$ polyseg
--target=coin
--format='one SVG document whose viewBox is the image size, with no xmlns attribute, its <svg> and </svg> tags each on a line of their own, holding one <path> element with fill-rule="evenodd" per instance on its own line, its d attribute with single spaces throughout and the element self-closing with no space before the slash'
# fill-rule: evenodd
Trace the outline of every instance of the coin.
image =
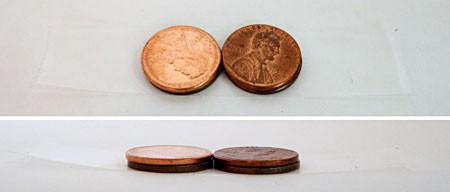
<svg viewBox="0 0 450 192">
<path fill-rule="evenodd" d="M 158 32 L 147 42 L 142 53 L 142 68 L 148 80 L 156 87 L 164 91 L 175 94 L 187 94 L 194 93 L 201 90 L 211 84 L 216 78 L 220 72 L 221 54 L 220 48 L 214 38 L 209 34 L 201 29 L 189 26 L 174 26 Z"/>
<path fill-rule="evenodd" d="M 179 173 L 192 172 L 204 170 L 212 167 L 212 161 L 209 161 L 197 164 L 187 165 L 173 165 L 169 166 L 159 165 L 151 165 L 136 163 L 129 161 L 128 162 L 128 167 L 137 170 L 150 172 L 169 173 Z"/>
<path fill-rule="evenodd" d="M 157 145 L 155 146 L 148 146 L 132 148 L 126 152 L 126 157 L 128 161 L 135 163 L 151 165 L 189 165 L 202 163 L 210 161 L 212 156 L 211 152 L 209 150 L 197 147 L 188 146 L 166 145 Z"/>
<path fill-rule="evenodd" d="M 297 152 L 291 150 L 279 148 L 267 147 L 234 147 L 232 148 L 227 148 L 216 151 L 213 156 L 216 164 L 225 165 L 235 166 L 250 167 L 270 167 L 283 166 L 293 164 L 299 161 L 299 156 Z"/>
<path fill-rule="evenodd" d="M 244 27 L 239 29 L 230 35 L 223 46 L 222 53 L 224 68 L 231 81 L 239 87 L 245 90 L 253 93 L 264 94 L 278 92 L 290 86 L 297 78 L 300 72 L 302 65 L 302 58 L 299 46 L 292 36 L 280 29 L 273 26 L 258 24 Z"/>
<path fill-rule="evenodd" d="M 299 169 L 300 166 L 300 162 L 295 162 L 295 163 L 288 165 L 272 167 L 250 167 L 234 166 L 219 164 L 215 164 L 215 168 L 222 171 L 234 173 L 249 174 L 275 174 L 289 172 Z"/>
</svg>

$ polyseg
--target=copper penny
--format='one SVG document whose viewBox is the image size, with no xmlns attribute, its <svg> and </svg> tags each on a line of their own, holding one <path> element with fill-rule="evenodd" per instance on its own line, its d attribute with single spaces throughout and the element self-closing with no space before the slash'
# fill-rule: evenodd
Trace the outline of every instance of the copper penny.
<svg viewBox="0 0 450 192">
<path fill-rule="evenodd" d="M 168 166 L 160 165 L 153 165 L 141 164 L 128 161 L 128 167 L 137 170 L 150 172 L 169 173 L 179 173 L 192 172 L 204 170 L 212 167 L 212 161 L 210 161 L 198 164 L 186 165 L 172 165 Z"/>
<path fill-rule="evenodd" d="M 219 46 L 213 37 L 209 34 L 201 29 L 189 26 L 174 26 L 158 32 L 148 41 L 144 48 L 142 55 L 142 67 L 147 78 L 154 86 L 164 91 L 175 94 L 190 94 L 201 90 L 211 84 L 216 78 L 220 71 L 221 53 Z"/>
<path fill-rule="evenodd" d="M 296 80 L 300 72 L 302 65 L 302 58 L 299 46 L 292 36 L 280 29 L 272 26 L 259 24 L 244 27 L 236 31 L 230 35 L 224 44 L 222 54 L 224 67 L 227 74 L 234 84 L 247 91 L 254 93 L 264 94 L 277 92 L 286 88 Z"/>
<path fill-rule="evenodd" d="M 293 164 L 299 161 L 299 156 L 297 152 L 291 150 L 279 148 L 265 147 L 235 147 L 231 148 L 227 148 L 216 151 L 213 156 L 216 164 L 225 165 L 235 166 L 252 167 L 269 167 L 282 166 L 286 165 Z"/>
<path fill-rule="evenodd" d="M 272 167 L 248 167 L 234 166 L 218 164 L 215 164 L 215 168 L 222 171 L 234 173 L 247 174 L 274 174 L 290 172 L 299 169 L 300 166 L 300 162 L 295 162 L 295 163 L 288 165 Z"/>
<path fill-rule="evenodd" d="M 148 146 L 133 148 L 126 152 L 126 157 L 128 161 L 135 163 L 151 165 L 187 165 L 203 163 L 211 160 L 212 155 L 209 150 L 197 147 L 188 146 L 166 145 L 159 145 L 155 146 Z"/>
</svg>

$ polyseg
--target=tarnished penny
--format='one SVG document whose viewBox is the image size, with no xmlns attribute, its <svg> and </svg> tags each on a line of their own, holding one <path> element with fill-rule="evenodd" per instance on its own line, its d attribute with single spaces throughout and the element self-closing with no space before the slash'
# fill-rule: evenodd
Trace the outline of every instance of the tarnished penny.
<svg viewBox="0 0 450 192">
<path fill-rule="evenodd" d="M 285 89 L 296 80 L 300 72 L 302 65 L 302 58 L 299 46 L 292 36 L 280 29 L 272 26 L 259 24 L 244 27 L 236 31 L 230 35 L 224 44 L 222 54 L 224 67 L 227 74 L 234 84 L 243 89 L 250 92 L 262 94 L 273 93 Z"/>
<path fill-rule="evenodd" d="M 234 166 L 218 164 L 215 164 L 215 168 L 222 171 L 234 173 L 247 174 L 274 174 L 290 172 L 299 169 L 300 166 L 300 162 L 295 162 L 295 163 L 288 165 L 272 167 L 248 167 Z"/>
<path fill-rule="evenodd" d="M 148 146 L 133 148 L 126 152 L 126 157 L 128 161 L 135 163 L 151 165 L 186 165 L 203 163 L 211 160 L 212 155 L 209 150 L 197 147 L 188 146 L 166 145 L 159 145 L 155 146 Z"/>
<path fill-rule="evenodd" d="M 128 167 L 137 170 L 150 172 L 169 173 L 179 173 L 192 172 L 204 170 L 212 167 L 212 161 L 210 161 L 198 164 L 186 165 L 173 165 L 169 166 L 159 165 L 153 165 L 141 164 L 128 161 Z"/>
<path fill-rule="evenodd" d="M 297 152 L 291 150 L 279 148 L 265 147 L 234 147 L 232 148 L 227 148 L 216 151 L 213 156 L 214 158 L 215 164 L 235 166 L 252 167 L 268 167 L 283 166 L 293 164 L 299 161 L 299 156 Z"/>
<path fill-rule="evenodd" d="M 164 91 L 175 94 L 190 94 L 201 90 L 211 84 L 216 78 L 220 70 L 221 56 L 220 48 L 214 38 L 206 32 L 197 28 L 189 26 L 174 26 L 158 32 L 148 41 L 144 48 L 142 55 L 142 67 L 147 78 L 154 86 Z"/>
</svg>

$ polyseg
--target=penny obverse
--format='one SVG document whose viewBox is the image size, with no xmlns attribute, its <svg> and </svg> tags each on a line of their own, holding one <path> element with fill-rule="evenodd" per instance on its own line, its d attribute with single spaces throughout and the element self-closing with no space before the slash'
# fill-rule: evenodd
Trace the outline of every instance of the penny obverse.
<svg viewBox="0 0 450 192">
<path fill-rule="evenodd" d="M 300 72 L 302 65 L 302 58 L 299 46 L 292 36 L 280 29 L 272 26 L 259 24 L 244 27 L 236 31 L 230 35 L 224 44 L 222 54 L 224 67 L 227 74 L 234 84 L 243 89 L 250 92 L 262 94 L 273 93 L 285 89 L 296 80 Z"/>
<path fill-rule="evenodd" d="M 189 26 L 174 26 L 158 32 L 147 42 L 142 53 L 142 67 L 147 78 L 154 86 L 164 91 L 175 94 L 190 94 L 201 90 L 211 84 L 218 75 L 221 61 L 221 51 L 215 39 L 209 34 L 201 29 Z"/>
</svg>

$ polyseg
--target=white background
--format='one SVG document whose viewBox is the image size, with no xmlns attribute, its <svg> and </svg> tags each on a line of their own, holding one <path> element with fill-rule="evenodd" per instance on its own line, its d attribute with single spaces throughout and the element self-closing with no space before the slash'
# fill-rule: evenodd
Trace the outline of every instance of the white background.
<svg viewBox="0 0 450 192">
<path fill-rule="evenodd" d="M 352 0 L 334 1 L 330 0 L 302 1 L 295 0 L 265 1 L 244 1 L 240 0 L 216 1 L 208 0 L 182 1 L 166 0 L 162 1 L 146 0 L 121 1 L 101 0 L 94 1 L 82 0 L 65 1 L 47 0 L 0 0 L 0 115 L 7 115 L 450 115 L 450 44 L 450 4 L 448 0 L 413 1 L 401 0 Z M 159 91 L 148 83 L 140 67 L 140 53 L 147 40 L 156 32 L 172 25 L 192 25 L 206 30 L 222 45 L 229 34 L 241 27 L 256 23 L 270 24 L 282 28 L 293 36 L 300 44 L 303 56 L 303 67 L 299 78 L 291 88 L 273 95 L 256 95 L 245 92 L 233 85 L 223 72 L 212 86 L 197 94 L 186 96 L 174 96 Z"/>
<path fill-rule="evenodd" d="M 381 191 L 386 192 L 411 191 L 450 191 L 450 128 L 450 121 L 200 121 L 18 121 L 0 121 L 0 191 L 111 191 L 199 191 L 225 191 Z M 173 174 L 150 173 L 127 169 L 124 152 L 130 148 L 138 146 L 172 144 L 199 146 L 214 151 L 222 148 L 236 146 L 267 146 L 288 148 L 300 152 L 301 166 L 299 171 L 275 175 L 244 175 L 227 173 L 216 170 L 207 170 L 193 173 Z"/>
</svg>

